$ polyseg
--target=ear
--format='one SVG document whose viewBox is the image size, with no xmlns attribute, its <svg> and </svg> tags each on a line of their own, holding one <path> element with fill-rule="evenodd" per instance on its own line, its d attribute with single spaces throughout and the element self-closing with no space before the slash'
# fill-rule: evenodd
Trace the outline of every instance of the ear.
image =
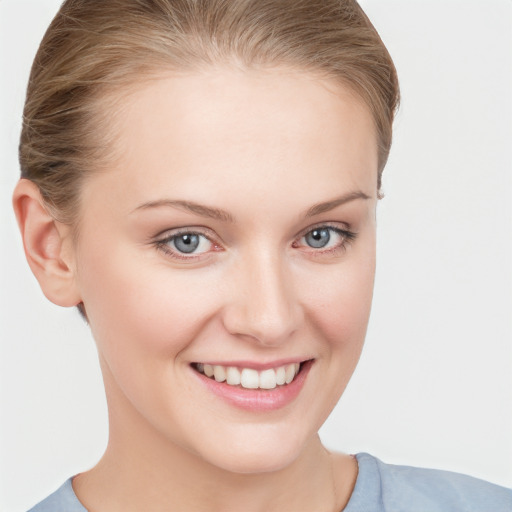
<svg viewBox="0 0 512 512">
<path fill-rule="evenodd" d="M 28 179 L 21 179 L 16 186 L 13 196 L 13 205 L 22 237 L 27 260 L 32 271 L 38 281 L 45 296 L 52 302 L 58 305 L 67 307 L 79 304 L 81 300 L 76 283 L 74 260 L 74 250 L 70 228 L 54 219 L 46 209 L 38 187 Z"/>
</svg>

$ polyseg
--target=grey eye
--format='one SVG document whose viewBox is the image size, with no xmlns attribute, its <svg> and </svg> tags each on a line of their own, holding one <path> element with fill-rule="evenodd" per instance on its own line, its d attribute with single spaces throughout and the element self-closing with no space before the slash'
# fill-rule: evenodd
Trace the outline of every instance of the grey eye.
<svg viewBox="0 0 512 512">
<path fill-rule="evenodd" d="M 319 229 L 315 229 L 306 234 L 304 237 L 305 242 L 311 247 L 316 248 L 322 248 L 326 246 L 329 242 L 331 238 L 330 229 L 328 228 L 321 228 Z"/>
<path fill-rule="evenodd" d="M 200 244 L 200 236 L 196 234 L 191 233 L 189 234 L 185 234 L 179 235 L 173 238 L 173 243 L 176 249 L 181 252 L 186 254 L 194 252 L 198 248 Z"/>
</svg>

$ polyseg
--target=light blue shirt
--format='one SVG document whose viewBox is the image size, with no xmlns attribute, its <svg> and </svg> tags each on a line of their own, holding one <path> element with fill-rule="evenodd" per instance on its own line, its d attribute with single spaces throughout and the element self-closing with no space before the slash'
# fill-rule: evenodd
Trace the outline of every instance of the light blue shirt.
<svg viewBox="0 0 512 512">
<path fill-rule="evenodd" d="M 356 455 L 359 467 L 359 471 L 354 490 L 348 504 L 342 512 L 512 512 L 512 490 L 471 477 L 451 472 L 386 464 L 366 453 Z M 33 508 L 28 512 L 88 512 L 75 496 L 70 479 L 54 493 Z"/>
</svg>

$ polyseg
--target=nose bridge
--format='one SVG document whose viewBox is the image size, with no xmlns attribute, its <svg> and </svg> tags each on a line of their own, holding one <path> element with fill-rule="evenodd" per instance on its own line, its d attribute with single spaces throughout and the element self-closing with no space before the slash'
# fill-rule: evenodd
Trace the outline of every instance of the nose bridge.
<svg viewBox="0 0 512 512">
<path fill-rule="evenodd" d="M 285 341 L 297 328 L 301 318 L 301 310 L 290 271 L 277 252 L 259 250 L 252 253 L 251 258 L 243 258 L 232 284 L 234 288 L 231 301 L 225 319 L 227 329 L 234 334 L 250 336 L 265 345 L 277 345 Z"/>
</svg>

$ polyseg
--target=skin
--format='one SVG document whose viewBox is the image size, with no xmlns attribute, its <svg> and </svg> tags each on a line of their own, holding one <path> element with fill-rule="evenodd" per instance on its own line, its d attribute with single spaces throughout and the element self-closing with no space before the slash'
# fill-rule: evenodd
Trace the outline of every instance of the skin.
<svg viewBox="0 0 512 512">
<path fill-rule="evenodd" d="M 343 392 L 361 355 L 370 310 L 375 267 L 375 212 L 377 200 L 377 143 L 370 111 L 349 91 L 324 79 L 287 70 L 245 71 L 220 68 L 205 72 L 158 79 L 128 95 L 124 109 L 114 117 L 118 158 L 107 171 L 90 175 L 83 188 L 78 239 L 71 238 L 69 228 L 52 220 L 45 211 L 35 186 L 22 179 L 13 197 L 28 259 L 48 298 L 66 307 L 83 301 L 98 349 L 109 408 L 110 434 L 107 452 L 95 468 L 74 478 L 74 490 L 88 510 L 130 511 L 199 510 L 227 511 L 342 510 L 350 497 L 357 474 L 357 463 L 350 456 L 327 453 L 316 434 Z M 299 396 L 284 407 L 267 412 L 243 410 L 212 394 L 201 382 L 190 363 L 248 361 L 256 364 L 287 360 L 314 360 Z M 169 238 L 177 229 L 205 234 L 198 255 L 180 255 Z M 329 226 L 331 239 L 327 248 L 311 248 L 304 235 L 319 226 Z M 193 202 L 209 209 L 191 208 L 167 201 Z M 353 241 L 333 230 L 354 232 Z M 214 219 L 211 210 L 222 210 Z"/>
</svg>

